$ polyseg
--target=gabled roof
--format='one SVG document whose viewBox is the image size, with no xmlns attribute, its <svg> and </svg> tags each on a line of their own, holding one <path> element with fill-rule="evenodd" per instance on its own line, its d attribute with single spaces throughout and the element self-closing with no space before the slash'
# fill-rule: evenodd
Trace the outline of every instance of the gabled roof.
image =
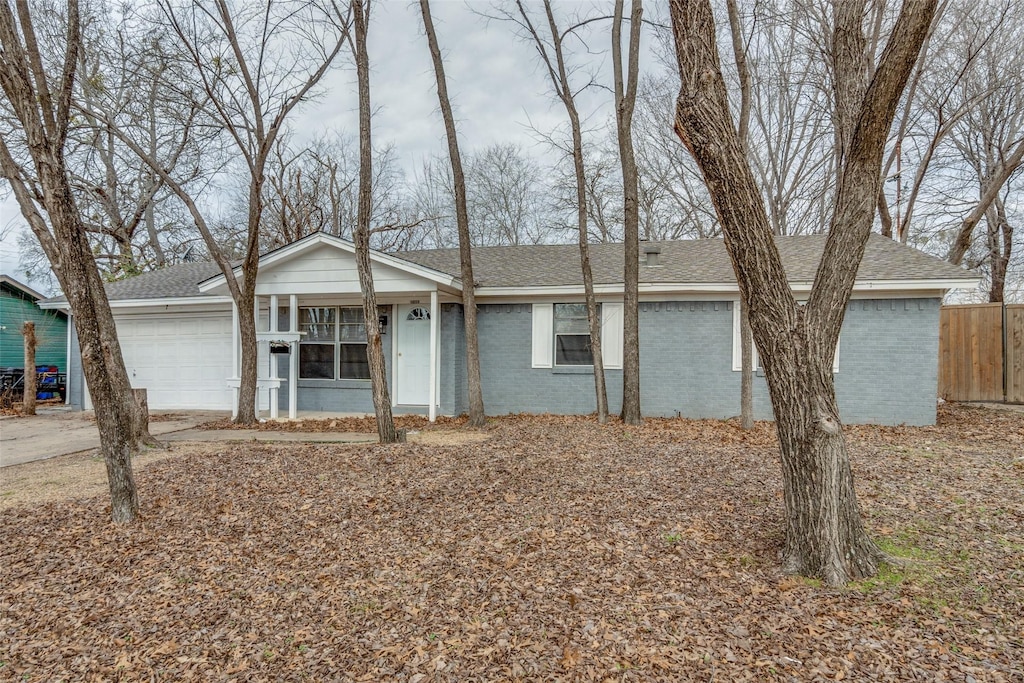
<svg viewBox="0 0 1024 683">
<path fill-rule="evenodd" d="M 578 244 L 562 245 L 528 245 L 473 248 L 474 276 L 481 291 L 511 290 L 582 287 Z M 936 289 L 972 285 L 978 281 L 977 274 L 879 235 L 871 234 L 856 280 L 863 287 L 920 283 L 922 287 Z M 672 289 L 700 288 L 735 289 L 735 276 L 722 239 L 705 239 L 643 243 L 661 249 L 658 267 L 640 267 L 640 282 L 652 290 L 662 285 Z M 225 280 L 216 263 L 206 262 L 171 266 L 105 285 L 110 301 L 166 299 L 213 299 L 212 289 Z M 373 260 L 456 288 L 460 287 L 459 249 L 435 249 L 388 254 L 373 252 Z M 813 281 L 825 242 L 825 235 L 777 237 L 777 243 L 791 286 L 808 285 Z M 623 244 L 590 244 L 591 260 L 595 285 L 622 286 Z M 352 242 L 318 232 L 261 256 L 261 268 L 299 256 L 306 250 L 326 243 L 352 251 Z M 62 299 L 50 299 L 43 303 L 55 308 Z"/>
<path fill-rule="evenodd" d="M 474 277 L 479 288 L 506 288 L 582 286 L 578 244 L 478 247 L 473 248 Z M 735 284 L 732 264 L 721 238 L 654 242 L 644 242 L 645 246 L 660 248 L 659 266 L 640 267 L 640 283 L 689 284 Z M 969 271 L 877 234 L 871 234 L 857 277 L 857 281 L 912 281 L 977 280 L 977 276 Z M 776 237 L 776 241 L 790 283 L 812 283 L 825 243 L 826 235 Z M 623 244 L 590 244 L 590 257 L 595 284 L 620 285 L 623 280 Z M 451 273 L 459 273 L 459 249 L 438 249 L 401 253 L 402 258 Z"/>
<path fill-rule="evenodd" d="M 355 246 L 353 242 L 324 232 L 316 232 L 259 256 L 259 270 L 299 257 L 304 253 L 323 245 L 329 246 L 351 254 L 355 254 Z M 372 262 L 380 263 L 442 285 L 459 289 L 457 270 L 454 275 L 382 252 L 371 250 L 370 257 Z M 205 293 L 225 283 L 226 279 L 223 274 L 218 274 L 199 284 L 199 291 Z M 234 268 L 236 277 L 241 274 L 241 266 Z"/>
<path fill-rule="evenodd" d="M 0 274 L 0 285 L 8 289 L 20 294 L 25 298 L 35 302 L 45 298 L 44 295 L 6 274 Z"/>
</svg>

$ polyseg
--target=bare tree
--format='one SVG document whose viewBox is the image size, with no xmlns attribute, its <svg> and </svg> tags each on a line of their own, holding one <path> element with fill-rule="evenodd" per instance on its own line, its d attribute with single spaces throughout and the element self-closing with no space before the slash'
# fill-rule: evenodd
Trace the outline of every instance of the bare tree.
<svg viewBox="0 0 1024 683">
<path fill-rule="evenodd" d="M 36 415 L 37 384 L 36 363 L 36 355 L 37 341 L 34 322 L 23 322 L 21 330 L 24 341 L 24 369 L 23 380 L 24 388 L 23 392 L 22 411 L 24 415 Z"/>
<path fill-rule="evenodd" d="M 550 0 L 544 0 L 544 6 L 551 42 L 541 38 L 521 0 L 516 0 L 519 18 L 515 20 L 510 12 L 505 17 L 513 20 L 523 29 L 537 51 L 542 67 L 547 71 L 553 90 L 566 109 L 572 138 L 572 155 L 577 187 L 576 201 L 578 237 L 593 360 L 598 423 L 606 423 L 608 414 L 607 398 L 600 333 L 600 321 L 593 285 L 593 279 L 588 246 L 586 181 L 580 117 L 576 106 L 575 93 L 571 86 L 565 58 L 564 41 L 566 37 L 572 35 L 582 24 L 573 25 L 564 32 L 560 31 L 555 19 Z"/>
<path fill-rule="evenodd" d="M 209 251 L 226 279 L 226 283 L 237 308 L 241 345 L 241 371 L 236 420 L 244 425 L 256 421 L 257 367 L 257 345 L 254 306 L 267 164 L 289 114 L 302 102 L 308 99 L 348 38 L 348 20 L 314 2 L 301 0 L 241 6 L 230 5 L 228 0 L 216 0 L 179 5 L 172 0 L 160 0 L 159 8 L 182 53 L 183 66 L 200 85 L 202 100 L 192 103 L 223 129 L 239 153 L 248 182 L 245 241 L 241 267 L 241 283 L 236 277 L 231 259 L 217 239 L 196 199 L 179 180 L 171 175 L 158 158 L 122 132 L 118 135 L 163 181 L 186 206 Z"/>
<path fill-rule="evenodd" d="M 641 423 L 638 301 L 639 279 L 639 229 L 638 174 L 633 144 L 632 124 L 638 84 L 641 21 L 643 13 L 642 0 L 631 0 L 630 27 L 627 72 L 623 77 L 621 46 L 621 27 L 624 10 L 624 0 L 616 0 L 612 32 L 612 53 L 616 110 L 616 126 L 623 185 L 624 249 L 623 366 L 623 396 L 620 416 L 625 423 L 635 425 Z"/>
<path fill-rule="evenodd" d="M 442 57 L 430 12 L 428 0 L 419 1 L 435 74 L 439 102 L 445 127 L 452 172 L 456 219 L 460 254 L 460 272 L 462 283 L 466 353 L 467 384 L 469 404 L 469 427 L 478 428 L 485 426 L 485 414 L 481 383 L 479 349 L 477 330 L 477 315 L 466 192 L 466 183 L 451 104 L 448 94 Z"/>
<path fill-rule="evenodd" d="M 353 51 L 356 65 L 358 83 L 360 160 L 359 168 L 358 217 L 353 232 L 357 268 L 363 299 L 363 307 L 367 340 L 367 354 L 378 433 L 380 443 L 392 443 L 400 440 L 400 435 L 395 428 L 391 408 L 391 402 L 387 386 L 385 362 L 383 354 L 370 256 L 370 222 L 372 198 L 372 160 L 370 88 L 367 43 L 370 8 L 369 0 L 364 5 L 363 0 L 351 0 L 354 29 Z"/>
<path fill-rule="evenodd" d="M 11 116 L 15 126 L 0 136 L 0 174 L 9 183 L 25 219 L 48 258 L 69 303 L 79 339 L 83 369 L 94 405 L 111 497 L 113 522 L 126 523 L 137 518 L 139 503 L 130 459 L 143 440 L 151 441 L 125 369 L 110 308 L 68 176 L 65 154 L 81 40 L 80 14 L 77 0 L 69 0 L 64 18 L 49 28 L 62 37 L 60 52 L 49 56 L 42 52 L 28 0 L 19 0 L 13 9 L 6 0 L 0 4 L 0 83 L 7 104 L 0 104 Z"/>
<path fill-rule="evenodd" d="M 670 7 L 682 82 L 674 129 L 700 165 L 718 212 L 741 292 L 750 305 L 750 328 L 760 350 L 771 397 L 781 449 L 786 523 L 783 568 L 820 578 L 832 586 L 875 573 L 884 556 L 867 534 L 859 513 L 849 460 L 835 398 L 832 361 L 846 307 L 873 222 L 885 143 L 898 103 L 934 14 L 936 0 L 906 0 L 875 70 L 863 69 L 867 46 L 863 26 L 867 2 L 835 2 L 831 37 L 839 172 L 829 233 L 808 302 L 800 306 L 789 288 L 763 200 L 732 119 L 718 53 L 713 14 L 708 0 L 672 0 Z"/>
<path fill-rule="evenodd" d="M 738 120 L 738 140 L 746 156 L 750 158 L 749 132 L 751 101 L 750 73 L 747 67 L 746 52 L 747 48 L 743 38 L 741 21 L 737 0 L 726 0 L 731 41 L 740 93 L 740 108 Z M 753 409 L 753 346 L 750 333 L 748 303 L 741 297 L 739 304 L 740 308 L 741 374 L 741 427 L 749 431 L 754 426 Z"/>
</svg>

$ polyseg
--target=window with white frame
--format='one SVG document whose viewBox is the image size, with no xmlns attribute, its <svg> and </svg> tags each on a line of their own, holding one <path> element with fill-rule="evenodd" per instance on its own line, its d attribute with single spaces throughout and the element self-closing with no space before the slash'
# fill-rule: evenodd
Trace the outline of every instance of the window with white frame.
<svg viewBox="0 0 1024 683">
<path fill-rule="evenodd" d="M 742 358 L 740 329 L 741 325 L 740 318 L 740 309 L 739 302 L 733 302 L 733 333 L 732 356 L 732 371 L 742 371 Z M 760 369 L 759 355 L 755 344 L 751 339 L 752 359 L 752 366 L 755 371 Z M 840 344 L 838 339 L 833 361 L 833 373 L 839 373 Z"/>
<path fill-rule="evenodd" d="M 593 352 L 585 303 L 533 303 L 532 308 L 533 325 L 532 334 L 532 368 L 569 367 L 587 367 L 593 365 Z M 600 303 L 599 315 L 601 327 L 602 355 L 605 369 L 622 369 L 623 344 L 622 315 L 624 305 L 619 302 Z"/>
<path fill-rule="evenodd" d="M 555 366 L 593 366 L 593 356 L 586 303 L 572 303 L 570 304 L 554 304 L 553 314 L 554 318 L 554 328 Z"/>
<path fill-rule="evenodd" d="M 301 307 L 299 311 L 299 331 L 303 334 L 299 347 L 299 378 L 304 379 L 369 379 L 369 370 L 366 352 L 367 337 L 362 307 Z"/>
</svg>

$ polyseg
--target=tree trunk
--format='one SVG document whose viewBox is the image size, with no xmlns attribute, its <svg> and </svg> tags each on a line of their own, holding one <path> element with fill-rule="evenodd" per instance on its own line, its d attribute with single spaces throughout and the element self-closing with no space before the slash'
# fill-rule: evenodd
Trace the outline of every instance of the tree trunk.
<svg viewBox="0 0 1024 683">
<path fill-rule="evenodd" d="M 362 0 L 350 0 L 354 19 L 355 53 L 358 86 L 360 155 L 357 224 L 353 230 L 356 263 L 363 299 L 363 306 L 367 339 L 367 353 L 379 441 L 383 443 L 393 443 L 400 440 L 394 425 L 386 377 L 386 369 L 382 347 L 374 285 L 372 274 L 369 239 L 370 231 L 369 226 L 372 196 L 372 167 L 371 112 L 367 42 L 369 6 L 364 7 Z"/>
<path fill-rule="evenodd" d="M 623 394 L 620 418 L 627 424 L 636 425 L 641 423 L 639 330 L 638 313 L 639 236 L 638 176 L 632 137 L 632 122 L 637 90 L 640 34 L 642 15 L 642 0 L 632 0 L 627 75 L 623 79 L 621 55 L 621 28 L 624 0 L 616 0 L 612 41 L 615 88 L 617 133 L 623 181 L 624 223 L 624 291 L 623 320 Z"/>
<path fill-rule="evenodd" d="M 258 348 L 256 332 L 255 301 L 253 290 L 243 285 L 237 298 L 239 336 L 241 351 L 240 381 L 235 421 L 238 424 L 254 424 L 257 420 L 257 407 Z"/>
<path fill-rule="evenodd" d="M 469 409 L 469 427 L 478 428 L 485 426 L 485 411 L 482 393 L 475 295 L 475 283 L 472 264 L 471 240 L 467 207 L 466 186 L 452 108 L 448 94 L 442 58 L 432 20 L 428 0 L 421 0 L 420 5 L 435 73 L 439 102 L 444 121 L 453 176 L 453 184 L 460 255 L 460 266 L 464 315 L 464 329 L 466 345 L 466 362 Z"/>
<path fill-rule="evenodd" d="M 24 415 L 36 415 L 37 384 L 36 363 L 36 353 L 37 341 L 35 333 L 35 324 L 31 322 L 24 322 L 21 331 L 24 338 L 24 372 L 23 379 L 24 389 L 23 394 L 22 411 Z"/>
<path fill-rule="evenodd" d="M 1005 284 L 1007 271 L 1012 253 L 1013 237 L 1013 228 L 1010 224 L 1002 198 L 998 198 L 987 213 L 988 229 L 987 239 L 989 248 L 990 276 L 989 301 L 993 303 L 1003 303 L 1005 295 Z"/>
<path fill-rule="evenodd" d="M 786 530 L 783 551 L 783 569 L 788 572 L 821 578 L 829 585 L 841 585 L 850 580 L 874 575 L 885 556 L 868 536 L 862 523 L 845 442 L 835 400 L 831 361 L 809 350 L 814 347 L 805 334 L 794 334 L 794 344 L 783 353 L 763 359 L 776 419 L 776 429 L 780 442 L 786 516 Z"/>
<path fill-rule="evenodd" d="M 9 4 L 0 2 L 0 50 L 6 55 L 0 62 L 0 84 L 25 135 L 26 147 L 36 173 L 35 178 L 15 161 L 4 139 L 0 137 L 0 173 L 9 182 L 23 215 L 42 247 L 68 300 L 79 339 L 83 369 L 92 396 L 111 496 L 112 520 L 116 523 L 132 522 L 138 514 L 138 499 L 132 471 L 131 457 L 142 437 L 149 437 L 138 407 L 133 399 L 110 308 L 70 185 L 64 155 L 72 92 L 81 41 L 78 2 L 71 0 L 67 3 L 64 66 L 61 77 L 54 82 L 59 89 L 51 90 L 33 30 L 28 2 L 18 2 L 20 33 Z M 39 212 L 39 205 L 46 211 L 47 219 Z"/>
<path fill-rule="evenodd" d="M 884 146 L 896 107 L 935 11 L 935 0 L 906 0 L 869 86 L 852 111 L 846 109 L 858 89 L 862 59 L 853 47 L 864 41 L 854 35 L 864 17 L 856 11 L 837 13 L 835 68 L 836 94 L 842 121 L 856 122 L 852 132 L 837 130 L 837 143 L 843 161 L 829 235 L 807 305 L 796 304 L 773 237 L 762 197 L 733 124 L 718 55 L 713 14 L 708 0 L 672 0 L 670 5 L 681 84 L 674 129 L 699 164 L 719 217 L 742 297 L 749 305 L 751 330 L 760 351 L 776 420 L 782 460 L 786 525 L 784 568 L 838 585 L 873 573 L 884 556 L 869 538 L 861 522 L 834 393 L 831 364 L 845 310 L 870 231 L 879 192 Z"/>
<path fill-rule="evenodd" d="M 750 78 L 746 60 L 746 47 L 743 41 L 739 10 L 736 0 L 727 0 L 727 12 L 730 28 L 730 36 L 740 89 L 740 109 L 737 136 L 745 154 L 749 156 L 750 152 L 748 144 L 750 111 L 751 107 Z M 741 296 L 739 304 L 740 312 L 741 366 L 741 429 L 750 430 L 754 427 L 753 408 L 753 376 L 754 372 L 752 355 L 753 347 L 750 333 L 748 306 Z M 773 221 L 773 225 L 778 226 L 777 222 Z"/>
<path fill-rule="evenodd" d="M 754 427 L 753 408 L 753 346 L 750 328 L 749 315 L 746 304 L 741 296 L 739 304 L 740 308 L 741 371 L 741 428 L 748 431 Z"/>
</svg>

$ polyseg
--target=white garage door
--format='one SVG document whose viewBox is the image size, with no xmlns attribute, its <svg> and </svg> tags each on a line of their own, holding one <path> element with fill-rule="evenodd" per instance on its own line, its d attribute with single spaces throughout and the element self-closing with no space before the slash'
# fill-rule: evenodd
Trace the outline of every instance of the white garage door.
<svg viewBox="0 0 1024 683">
<path fill-rule="evenodd" d="M 231 376 L 232 336 L 230 315 L 188 315 L 190 316 L 124 317 L 117 320 L 118 337 L 132 387 L 147 389 L 149 406 L 155 410 L 178 409 L 205 409 L 228 410 L 232 409 L 233 393 L 226 383 Z"/>
</svg>

